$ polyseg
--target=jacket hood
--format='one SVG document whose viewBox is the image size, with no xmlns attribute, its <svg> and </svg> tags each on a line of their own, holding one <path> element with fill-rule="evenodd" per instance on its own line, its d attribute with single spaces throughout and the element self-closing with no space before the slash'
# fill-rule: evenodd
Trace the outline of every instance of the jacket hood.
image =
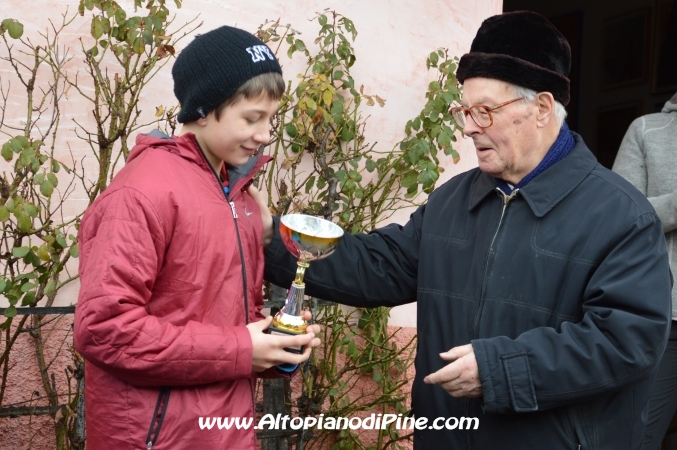
<svg viewBox="0 0 677 450">
<path fill-rule="evenodd" d="M 130 153 L 126 163 L 129 163 L 149 148 L 160 148 L 166 151 L 177 155 L 199 166 L 204 170 L 211 172 L 212 170 L 201 150 L 193 133 L 189 133 L 179 136 L 169 136 L 158 129 L 154 129 L 150 133 L 137 135 L 136 144 Z M 243 165 L 239 166 L 226 165 L 228 179 L 232 188 L 236 188 L 238 182 L 243 179 L 259 170 L 263 165 L 270 161 L 272 157 L 265 155 L 258 155 L 250 158 L 248 162 Z"/>
<path fill-rule="evenodd" d="M 665 113 L 669 113 L 677 111 L 677 93 L 675 93 L 671 99 L 667 101 L 661 111 L 661 112 Z"/>
</svg>

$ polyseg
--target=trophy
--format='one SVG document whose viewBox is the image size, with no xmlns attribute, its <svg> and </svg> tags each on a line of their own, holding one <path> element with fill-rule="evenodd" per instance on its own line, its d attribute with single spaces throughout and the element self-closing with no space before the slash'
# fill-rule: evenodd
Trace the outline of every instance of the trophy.
<svg viewBox="0 0 677 450">
<path fill-rule="evenodd" d="M 310 262 L 324 258 L 332 253 L 341 240 L 344 232 L 341 228 L 330 221 L 315 217 L 301 214 L 289 214 L 281 217 L 279 229 L 282 240 L 287 250 L 298 259 L 296 276 L 289 290 L 284 306 L 275 316 L 269 330 L 269 334 L 288 335 L 294 335 L 304 333 L 308 324 L 302 317 L 302 309 L 305 286 L 303 279 Z M 302 353 L 302 346 L 284 349 L 293 353 Z"/>
</svg>

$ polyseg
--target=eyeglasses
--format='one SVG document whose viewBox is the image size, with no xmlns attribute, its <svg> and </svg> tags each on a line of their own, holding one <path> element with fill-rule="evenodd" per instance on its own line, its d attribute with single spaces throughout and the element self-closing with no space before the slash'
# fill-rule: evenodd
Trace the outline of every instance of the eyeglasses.
<svg viewBox="0 0 677 450">
<path fill-rule="evenodd" d="M 493 123 L 493 118 L 491 112 L 507 105 L 523 99 L 525 97 L 521 97 L 500 104 L 493 107 L 488 107 L 483 105 L 479 105 L 468 107 L 460 106 L 451 108 L 450 111 L 457 124 L 462 128 L 465 126 L 466 116 L 470 115 L 478 126 L 482 128 L 489 128 Z"/>
</svg>

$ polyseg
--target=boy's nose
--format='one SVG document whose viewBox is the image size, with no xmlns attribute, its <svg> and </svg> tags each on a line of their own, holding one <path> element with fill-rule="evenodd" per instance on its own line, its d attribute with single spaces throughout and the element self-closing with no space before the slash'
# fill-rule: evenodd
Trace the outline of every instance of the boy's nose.
<svg viewBox="0 0 677 450">
<path fill-rule="evenodd" d="M 261 129 L 257 130 L 257 132 L 254 136 L 254 139 L 261 144 L 267 144 L 270 142 L 271 138 L 271 131 L 270 126 L 266 126 Z"/>
</svg>

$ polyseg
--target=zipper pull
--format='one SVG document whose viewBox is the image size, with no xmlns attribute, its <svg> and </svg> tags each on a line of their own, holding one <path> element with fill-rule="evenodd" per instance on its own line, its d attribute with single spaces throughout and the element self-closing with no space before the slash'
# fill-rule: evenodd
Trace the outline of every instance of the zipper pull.
<svg viewBox="0 0 677 450">
<path fill-rule="evenodd" d="M 150 440 L 147 444 L 147 450 L 151 450 L 153 446 L 152 440 L 151 442 Z"/>
<path fill-rule="evenodd" d="M 235 207 L 235 203 L 231 201 L 229 203 L 231 207 L 233 218 L 236 219 L 238 218 Z"/>
</svg>

